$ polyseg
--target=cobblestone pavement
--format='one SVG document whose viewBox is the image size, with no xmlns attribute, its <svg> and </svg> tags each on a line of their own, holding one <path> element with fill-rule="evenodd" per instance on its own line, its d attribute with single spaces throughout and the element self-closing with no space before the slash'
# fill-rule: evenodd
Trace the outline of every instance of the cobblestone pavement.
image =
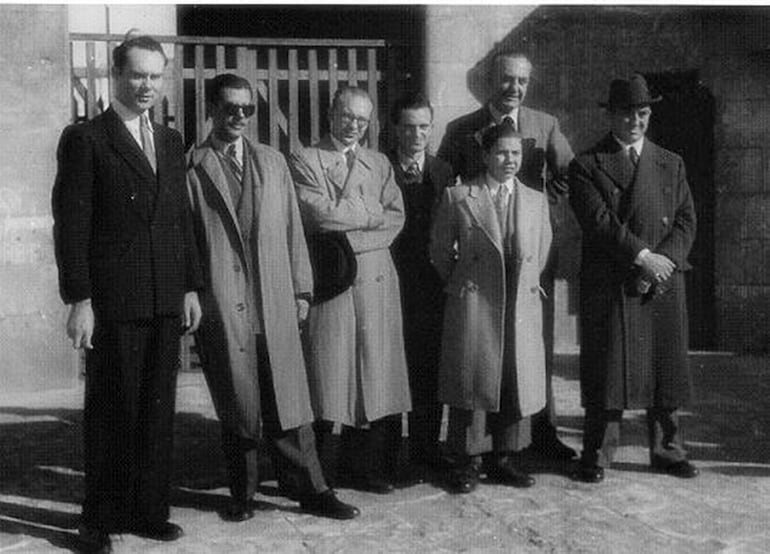
<svg viewBox="0 0 770 554">
<path fill-rule="evenodd" d="M 199 374 L 182 374 L 179 381 L 172 520 L 183 525 L 187 535 L 175 543 L 161 544 L 130 535 L 114 536 L 114 552 L 199 553 L 275 553 L 482 552 L 657 553 L 770 552 L 770 359 L 712 354 L 693 354 L 697 403 L 682 417 L 687 447 L 702 473 L 696 480 L 682 480 L 648 471 L 643 413 L 627 412 L 619 459 L 602 484 L 590 485 L 570 481 L 568 466 L 552 466 L 529 460 L 538 484 L 524 491 L 483 483 L 474 493 L 456 497 L 435 486 L 423 484 L 382 496 L 340 489 L 339 497 L 360 507 L 363 515 L 351 522 L 337 522 L 302 514 L 294 503 L 276 495 L 274 482 L 264 482 L 258 499 L 263 508 L 252 521 L 238 524 L 223 522 L 217 513 L 228 502 L 217 425 L 205 385 Z M 0 397 L 0 552 L 74 552 L 82 484 L 81 413 L 82 389 L 63 392 Z M 579 448 L 582 423 L 575 356 L 560 356 L 555 384 L 560 434 L 566 443 Z"/>
</svg>

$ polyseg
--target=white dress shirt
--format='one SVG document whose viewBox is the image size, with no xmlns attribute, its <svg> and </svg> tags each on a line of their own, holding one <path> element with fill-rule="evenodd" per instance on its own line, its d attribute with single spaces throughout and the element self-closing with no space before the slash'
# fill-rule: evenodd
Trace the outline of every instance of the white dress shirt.
<svg viewBox="0 0 770 554">
<path fill-rule="evenodd" d="M 117 99 L 113 99 L 112 108 L 123 122 L 127 129 L 138 145 L 141 150 L 143 147 L 140 126 L 140 118 L 146 118 L 150 139 L 154 148 L 154 130 L 152 124 L 149 119 L 149 112 L 145 111 L 141 115 L 137 114 L 128 108 L 121 102 Z"/>
</svg>

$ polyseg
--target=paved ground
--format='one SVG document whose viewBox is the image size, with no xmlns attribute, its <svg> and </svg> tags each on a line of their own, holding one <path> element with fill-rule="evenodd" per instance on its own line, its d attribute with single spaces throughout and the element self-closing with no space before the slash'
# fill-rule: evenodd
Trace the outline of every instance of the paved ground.
<svg viewBox="0 0 770 554">
<path fill-rule="evenodd" d="M 227 500 L 217 427 L 206 388 L 198 374 L 183 374 L 179 382 L 176 455 L 172 517 L 186 529 L 186 537 L 168 546 L 128 535 L 114 538 L 115 552 L 204 553 L 264 552 L 269 553 L 485 552 L 730 553 L 770 552 L 770 359 L 698 353 L 692 357 L 695 368 L 697 403 L 683 418 L 687 445 L 703 475 L 689 482 L 649 472 L 646 465 L 645 424 L 639 412 L 626 414 L 623 445 L 617 465 L 600 485 L 579 484 L 568 479 L 569 467 L 550 467 L 532 462 L 537 485 L 524 491 L 483 484 L 473 494 L 455 497 L 431 485 L 419 485 L 385 497 L 345 490 L 338 491 L 342 498 L 361 507 L 363 516 L 351 522 L 335 522 L 301 514 L 293 503 L 275 495 L 275 482 L 265 482 L 259 499 L 265 508 L 253 520 L 241 524 L 225 523 L 217 514 Z M 51 394 L 0 396 L 0 552 L 67 552 L 75 549 L 75 538 L 82 488 L 80 390 Z M 556 383 L 560 432 L 566 443 L 578 447 L 583 414 L 579 407 L 576 356 L 560 356 Z"/>
</svg>

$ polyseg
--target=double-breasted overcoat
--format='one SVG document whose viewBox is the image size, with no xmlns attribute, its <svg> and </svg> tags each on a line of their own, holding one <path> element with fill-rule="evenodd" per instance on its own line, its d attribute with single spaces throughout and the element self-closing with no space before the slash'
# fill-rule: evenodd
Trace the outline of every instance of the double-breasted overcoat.
<svg viewBox="0 0 770 554">
<path fill-rule="evenodd" d="M 570 167 L 570 200 L 583 231 L 580 299 L 581 386 L 584 406 L 602 409 L 644 408 L 653 406 L 680 407 L 690 403 L 691 379 L 687 361 L 687 315 L 683 272 L 690 269 L 687 257 L 695 237 L 696 216 L 682 158 L 646 139 L 635 171 L 625 152 L 610 134 L 594 147 L 577 157 Z M 633 261 L 644 248 L 666 256 L 676 264 L 676 270 L 671 279 L 644 295 L 637 293 L 635 281 L 639 274 Z"/>
<path fill-rule="evenodd" d="M 543 302 L 540 275 L 547 261 L 552 235 L 548 212 L 548 202 L 545 191 L 532 188 L 514 179 L 515 191 L 511 198 L 514 226 L 513 248 L 509 260 L 505 259 L 502 233 L 485 177 L 481 176 L 445 191 L 433 224 L 430 249 L 432 261 L 445 282 L 446 302 L 439 383 L 439 400 L 455 408 L 496 412 L 501 410 L 501 390 L 510 391 L 511 398 L 504 399 L 503 405 L 510 406 L 523 418 L 544 408 L 546 399 L 544 342 L 542 334 L 543 318 Z M 505 344 L 514 345 L 515 356 L 504 360 Z"/>
<path fill-rule="evenodd" d="M 296 298 L 312 294 L 312 273 L 293 184 L 285 159 L 281 153 L 267 146 L 244 139 L 245 156 L 253 160 L 256 169 L 252 189 L 242 194 L 253 194 L 254 213 L 252 239 L 245 243 L 222 166 L 209 139 L 189 155 L 187 176 L 195 231 L 205 271 L 206 286 L 201 295 L 204 317 L 197 335 L 205 373 L 219 417 L 224 425 L 246 437 L 259 436 L 260 400 L 255 338 L 250 311 L 256 308 L 247 302 L 249 288 L 255 287 L 261 308 L 262 324 L 270 360 L 278 416 L 282 429 L 291 429 L 313 420 L 297 317 Z M 246 256 L 257 262 L 251 265 Z"/>
<path fill-rule="evenodd" d="M 340 231 L 345 233 L 356 257 L 358 273 L 352 286 L 337 297 L 313 306 L 310 313 L 307 340 L 308 369 L 313 405 L 317 417 L 356 426 L 388 415 L 411 410 L 411 406 L 403 337 L 398 276 L 391 257 L 390 246 L 403 227 L 405 217 L 401 193 L 395 182 L 391 164 L 383 154 L 358 146 L 354 161 L 348 171 L 343 155 L 335 147 L 330 137 L 326 136 L 319 144 L 294 154 L 291 162 L 300 209 L 307 232 Z M 384 216 L 384 223 L 374 226 L 372 213 Z"/>
</svg>

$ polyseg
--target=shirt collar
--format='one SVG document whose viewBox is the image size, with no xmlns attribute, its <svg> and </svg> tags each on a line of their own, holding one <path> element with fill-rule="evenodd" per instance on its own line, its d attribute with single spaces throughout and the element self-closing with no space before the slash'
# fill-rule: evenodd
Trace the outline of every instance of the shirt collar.
<svg viewBox="0 0 770 554">
<path fill-rule="evenodd" d="M 486 174 L 486 184 L 492 196 L 495 197 L 500 190 L 501 186 L 505 188 L 509 194 L 513 192 L 514 185 L 513 178 L 509 179 L 504 182 L 500 182 L 495 179 L 488 171 Z"/>
<path fill-rule="evenodd" d="M 425 162 L 425 151 L 419 152 L 412 156 L 405 154 L 398 150 L 398 154 L 399 164 L 401 165 L 402 169 L 407 170 L 412 164 L 416 162 L 421 172 L 423 171 Z"/>
<path fill-rule="evenodd" d="M 235 148 L 235 155 L 238 160 L 243 160 L 244 141 L 242 137 L 238 137 L 234 142 L 227 142 L 220 139 L 214 134 L 212 132 L 211 141 L 214 149 L 221 154 L 227 154 L 227 150 L 232 144 Z"/>
<path fill-rule="evenodd" d="M 348 151 L 356 152 L 357 144 L 358 143 L 354 143 L 348 146 L 345 145 L 340 141 L 332 134 L 330 134 L 331 141 L 335 147 L 335 149 L 344 155 Z"/>
<path fill-rule="evenodd" d="M 148 111 L 144 111 L 142 114 L 138 114 L 128 108 L 119 99 L 113 99 L 112 106 L 117 115 L 125 124 L 135 126 L 138 130 L 140 123 L 140 118 L 143 117 L 147 119 L 149 132 L 154 133 L 153 125 L 149 121 L 149 116 Z"/>
<path fill-rule="evenodd" d="M 495 107 L 492 103 L 488 104 L 489 111 L 495 123 L 499 125 L 502 121 L 504 117 L 508 116 L 512 118 L 515 123 L 518 123 L 518 113 L 520 109 L 516 108 L 506 113 L 502 112 Z"/>
<path fill-rule="evenodd" d="M 644 143 L 644 136 L 638 140 L 633 143 L 626 143 L 622 141 L 613 133 L 612 135 L 614 139 L 627 153 L 629 148 L 632 147 L 634 148 L 639 156 L 641 156 Z"/>
</svg>

